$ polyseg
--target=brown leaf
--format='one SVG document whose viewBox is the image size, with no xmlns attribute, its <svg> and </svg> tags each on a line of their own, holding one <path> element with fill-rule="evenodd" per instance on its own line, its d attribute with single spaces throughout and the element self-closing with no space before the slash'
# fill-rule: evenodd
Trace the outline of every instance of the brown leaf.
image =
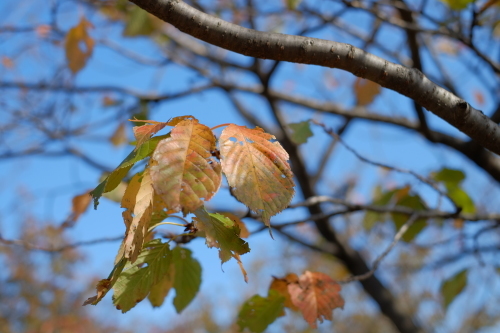
<svg viewBox="0 0 500 333">
<path fill-rule="evenodd" d="M 369 80 L 358 78 L 357 79 L 354 86 L 354 90 L 356 95 L 358 105 L 363 106 L 369 105 L 381 91 L 380 85 Z"/>
<path fill-rule="evenodd" d="M 153 155 L 153 160 L 159 164 L 151 166 L 151 175 L 156 193 L 161 196 L 167 207 L 177 212 L 182 210 L 183 213 L 193 212 L 203 205 L 203 200 L 207 201 L 217 192 L 221 183 L 221 168 L 219 162 L 212 158 L 211 153 L 215 148 L 215 138 L 211 130 L 207 126 L 200 124 L 194 119 L 180 121 L 172 130 L 170 137 L 160 141 Z"/>
<path fill-rule="evenodd" d="M 313 329 L 317 327 L 316 320 L 323 322 L 324 319 L 331 320 L 333 319 L 332 311 L 336 308 L 343 308 L 344 304 L 344 300 L 340 294 L 341 286 L 328 276 L 322 273 L 307 271 L 299 277 L 299 283 L 292 283 L 288 285 L 288 292 L 290 293 L 292 302 L 302 313 L 305 319 Z"/>
<path fill-rule="evenodd" d="M 110 142 L 115 146 L 119 146 L 128 142 L 127 141 L 126 129 L 125 124 L 121 123 L 117 128 L 110 138 Z"/>
<path fill-rule="evenodd" d="M 223 130 L 219 139 L 222 162 L 222 169 L 225 174 L 232 192 L 236 198 L 261 217 L 265 224 L 269 225 L 270 217 L 280 212 L 288 206 L 294 194 L 293 176 L 288 162 L 289 156 L 272 134 L 265 133 L 261 128 L 250 129 L 246 127 L 232 124 Z"/>
<path fill-rule="evenodd" d="M 144 242 L 144 238 L 146 235 L 148 225 L 151 218 L 153 207 L 153 198 L 154 192 L 150 175 L 149 168 L 146 168 L 140 181 L 140 186 L 135 199 L 135 205 L 133 209 L 133 216 L 126 234 L 124 241 L 124 257 L 129 258 L 132 263 L 135 262 Z"/>
<path fill-rule="evenodd" d="M 75 74 L 83 68 L 90 57 L 92 55 L 95 42 L 88 34 L 87 30 L 93 27 L 91 23 L 84 18 L 83 17 L 77 25 L 68 31 L 65 42 L 65 51 L 69 69 Z"/>
<path fill-rule="evenodd" d="M 92 200 L 92 198 L 89 193 L 90 189 L 82 194 L 73 197 L 72 202 L 72 212 L 63 224 L 62 227 L 64 228 L 73 226 L 74 224 L 79 218 L 89 207 Z"/>
<path fill-rule="evenodd" d="M 270 285 L 269 290 L 275 290 L 284 297 L 285 297 L 284 306 L 289 308 L 295 311 L 299 311 L 298 307 L 293 304 L 290 293 L 289 294 L 288 287 L 289 283 L 297 283 L 298 281 L 296 274 L 290 273 L 284 278 L 279 278 L 273 277 L 273 280 Z"/>
</svg>

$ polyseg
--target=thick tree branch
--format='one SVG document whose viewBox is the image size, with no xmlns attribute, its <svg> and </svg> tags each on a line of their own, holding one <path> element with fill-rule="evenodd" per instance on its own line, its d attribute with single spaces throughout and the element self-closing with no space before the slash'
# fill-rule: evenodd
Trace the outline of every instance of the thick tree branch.
<svg viewBox="0 0 500 333">
<path fill-rule="evenodd" d="M 209 43 L 241 54 L 258 58 L 309 64 L 346 70 L 357 76 L 368 79 L 408 97 L 468 135 L 484 147 L 500 155 L 500 128 L 480 111 L 474 108 L 465 101 L 432 82 L 421 71 L 395 64 L 348 44 L 306 37 L 256 31 L 233 24 L 199 11 L 179 0 L 132 0 L 135 4 L 186 33 Z"/>
</svg>

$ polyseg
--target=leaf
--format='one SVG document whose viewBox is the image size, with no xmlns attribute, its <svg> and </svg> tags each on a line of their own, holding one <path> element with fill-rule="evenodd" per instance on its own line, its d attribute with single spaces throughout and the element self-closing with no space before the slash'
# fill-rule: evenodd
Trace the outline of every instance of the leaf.
<svg viewBox="0 0 500 333">
<path fill-rule="evenodd" d="M 142 247 L 149 223 L 151 218 L 153 207 L 153 199 L 154 191 L 151 180 L 149 168 L 146 168 L 140 181 L 140 187 L 137 192 L 133 209 L 133 217 L 129 227 L 127 229 L 124 241 L 124 257 L 129 259 L 133 263 L 134 263 Z"/>
<path fill-rule="evenodd" d="M 180 313 L 192 300 L 196 295 L 199 289 L 201 282 L 201 267 L 197 260 L 191 257 L 192 252 L 188 249 L 180 247 L 176 247 L 172 252 L 172 264 L 175 268 L 173 285 L 176 291 L 176 295 L 173 302 L 177 312 Z"/>
<path fill-rule="evenodd" d="M 93 27 L 91 23 L 82 17 L 79 23 L 68 31 L 65 41 L 65 51 L 69 69 L 75 74 L 81 70 L 85 65 L 87 61 L 92 55 L 95 42 L 88 34 L 87 30 Z"/>
<path fill-rule="evenodd" d="M 197 120 L 182 120 L 172 129 L 170 138 L 160 141 L 152 157 L 158 164 L 151 166 L 151 174 L 155 190 L 162 198 L 168 208 L 176 212 L 180 211 L 184 213 L 193 212 L 203 204 L 203 200 L 207 201 L 217 192 L 221 183 L 221 168 L 219 162 L 212 158 L 211 152 L 215 150 L 215 138 L 211 130 L 207 126 L 199 124 Z"/>
<path fill-rule="evenodd" d="M 435 180 L 443 183 L 447 190 L 447 193 L 452 200 L 460 207 L 462 207 L 462 211 L 465 213 L 474 213 L 476 209 L 473 201 L 467 193 L 462 189 L 460 185 L 465 178 L 465 174 L 461 171 L 447 168 L 444 168 L 437 172 L 431 173 L 431 177 Z"/>
<path fill-rule="evenodd" d="M 245 223 L 242 220 L 242 219 L 232 213 L 228 212 L 218 212 L 218 214 L 223 215 L 227 217 L 233 221 L 239 228 L 240 230 L 239 237 L 242 238 L 248 238 L 250 234 L 250 233 L 247 228 Z"/>
<path fill-rule="evenodd" d="M 94 209 L 96 209 L 99 203 L 99 199 L 103 193 L 109 192 L 115 189 L 120 184 L 122 180 L 127 174 L 134 164 L 152 155 L 159 141 L 169 137 L 170 133 L 166 135 L 155 137 L 145 142 L 138 149 L 131 152 L 110 175 L 103 180 L 94 190 L 90 192 L 94 200 Z"/>
<path fill-rule="evenodd" d="M 427 208 L 423 200 L 418 195 L 414 195 L 408 194 L 409 187 L 401 189 L 393 194 L 396 198 L 395 205 L 397 206 L 401 206 L 410 208 L 416 211 L 426 210 Z M 426 226 L 426 219 L 418 219 L 410 226 L 401 239 L 406 242 L 411 242 Z M 395 213 L 391 213 L 392 218 L 395 226 L 398 230 L 408 221 L 409 217 L 408 215 Z"/>
<path fill-rule="evenodd" d="M 241 333 L 246 327 L 252 332 L 258 333 L 262 332 L 279 317 L 284 315 L 284 308 L 283 303 L 285 299 L 281 294 L 274 290 L 270 290 L 268 297 L 265 298 L 258 295 L 254 295 L 244 303 L 242 308 L 239 313 L 237 322 Z"/>
<path fill-rule="evenodd" d="M 128 140 L 127 141 L 126 129 L 125 124 L 121 123 L 123 124 L 120 124 L 112 135 L 109 139 L 109 140 L 115 147 L 125 144 Z"/>
<path fill-rule="evenodd" d="M 242 255 L 250 251 L 248 243 L 240 238 L 239 237 L 240 231 L 238 226 L 232 220 L 225 216 L 220 214 L 207 212 L 204 207 L 199 207 L 194 213 L 196 216 L 196 220 L 198 229 L 205 232 L 206 241 L 207 247 L 215 247 L 219 248 L 219 256 L 223 264 L 236 254 Z"/>
<path fill-rule="evenodd" d="M 356 95 L 357 100 L 357 104 L 361 106 L 365 106 L 371 104 L 374 100 L 377 95 L 379 95 L 381 90 L 380 85 L 372 81 L 364 79 L 357 78 L 354 87 L 354 91 Z"/>
<path fill-rule="evenodd" d="M 71 227 L 88 208 L 92 200 L 91 196 L 90 196 L 88 190 L 83 193 L 72 198 L 72 211 L 66 220 L 62 225 L 63 228 L 67 227 Z"/>
<path fill-rule="evenodd" d="M 84 306 L 89 304 L 96 305 L 102 300 L 109 290 L 113 287 L 124 268 L 127 262 L 123 257 L 121 260 L 116 263 L 113 269 L 108 278 L 99 281 L 96 287 L 97 295 L 89 298 L 83 303 Z"/>
<path fill-rule="evenodd" d="M 179 116 L 181 117 L 176 117 L 166 122 L 159 122 L 151 120 L 128 120 L 134 122 L 139 122 L 150 123 L 149 125 L 147 124 L 139 126 L 135 126 L 133 129 L 134 135 L 137 141 L 136 147 L 139 147 L 152 136 L 162 129 L 167 126 L 175 126 L 181 121 L 185 119 L 196 119 L 192 116 Z"/>
<path fill-rule="evenodd" d="M 467 270 L 465 269 L 458 273 L 448 279 L 444 281 L 441 287 L 441 294 L 443 298 L 445 310 L 451 304 L 458 294 L 460 294 L 467 284 Z"/>
<path fill-rule="evenodd" d="M 153 285 L 148 296 L 148 298 L 153 307 L 160 307 L 163 303 L 169 292 L 173 286 L 173 273 L 176 267 L 170 266 L 169 272 L 166 274 L 164 276 L 160 281 Z"/>
<path fill-rule="evenodd" d="M 134 6 L 127 15 L 126 24 L 123 32 L 123 36 L 129 37 L 144 36 L 148 36 L 156 30 L 156 26 L 151 15 L 147 12 L 139 7 Z"/>
<path fill-rule="evenodd" d="M 443 2 L 447 4 L 452 9 L 458 11 L 465 9 L 468 5 L 474 2 L 474 0 L 440 0 Z"/>
<path fill-rule="evenodd" d="M 300 4 L 302 0 L 286 0 L 287 8 L 291 10 L 292 10 L 296 9 L 299 4 Z"/>
<path fill-rule="evenodd" d="M 170 263 L 173 258 L 173 251 L 170 250 L 168 243 L 163 243 L 158 239 L 146 244 L 140 254 L 135 265 L 129 264 L 124 271 L 120 274 L 113 288 L 114 289 L 113 302 L 117 308 L 124 313 L 128 311 L 149 295 L 152 287 L 158 283 L 167 273 L 171 266 Z M 140 268 L 140 264 L 146 264 Z"/>
<path fill-rule="evenodd" d="M 298 283 L 298 278 L 296 274 L 290 273 L 284 278 L 278 278 L 274 277 L 269 288 L 270 291 L 273 290 L 277 292 L 284 297 L 284 306 L 289 308 L 295 311 L 299 310 L 297 306 L 294 305 L 291 299 L 291 296 L 288 290 L 288 285 L 291 283 Z"/>
<path fill-rule="evenodd" d="M 306 143 L 309 137 L 313 136 L 313 132 L 311 130 L 309 121 L 301 121 L 303 122 L 287 124 L 289 125 L 288 126 L 292 131 L 290 138 L 294 143 L 298 145 L 301 144 Z"/>
<path fill-rule="evenodd" d="M 336 308 L 343 308 L 344 304 L 344 300 L 340 294 L 341 286 L 328 276 L 322 273 L 307 271 L 299 277 L 299 283 L 292 283 L 288 285 L 288 290 L 290 294 L 293 304 L 299 308 L 308 324 L 313 328 L 317 328 L 316 320 L 323 322 L 324 319 L 331 320 L 333 319 L 332 311 Z"/>
<path fill-rule="evenodd" d="M 280 212 L 288 206 L 294 194 L 293 176 L 288 161 L 289 155 L 276 140 L 274 136 L 266 133 L 260 128 L 250 129 L 246 127 L 231 124 L 222 131 L 219 141 L 222 160 L 222 169 L 235 197 L 263 219 L 265 224 L 269 225 L 270 217 Z"/>
</svg>

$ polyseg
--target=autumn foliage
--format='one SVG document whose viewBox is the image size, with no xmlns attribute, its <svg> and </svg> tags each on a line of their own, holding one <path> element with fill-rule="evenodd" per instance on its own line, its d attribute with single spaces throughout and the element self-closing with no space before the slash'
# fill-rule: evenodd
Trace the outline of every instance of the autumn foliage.
<svg viewBox="0 0 500 333">
<path fill-rule="evenodd" d="M 249 244 L 241 238 L 244 225 L 235 215 L 208 212 L 204 207 L 204 202 L 210 200 L 220 188 L 223 174 L 225 175 L 233 196 L 248 207 L 255 217 L 269 226 L 270 218 L 280 212 L 288 206 L 294 194 L 294 184 L 287 153 L 273 135 L 266 133 L 260 128 L 254 129 L 227 123 L 218 140 L 210 128 L 200 123 L 192 116 L 175 117 L 167 122 L 146 120 L 144 125 L 134 127 L 136 147 L 119 166 L 91 192 L 96 208 L 102 194 L 114 190 L 123 180 L 134 164 L 144 159 L 149 159 L 145 169 L 132 176 L 121 201 L 126 232 L 115 261 L 115 266 L 108 277 L 98 282 L 96 295 L 85 301 L 84 305 L 91 304 L 96 305 L 110 289 L 114 290 L 113 301 L 119 311 L 126 312 L 147 297 L 153 306 L 160 306 L 171 289 L 175 289 L 174 306 L 179 313 L 191 302 L 197 293 L 201 282 L 201 267 L 190 250 L 181 246 L 196 237 L 204 237 L 209 248 L 217 247 L 222 264 L 234 257 L 240 267 L 246 282 L 247 276 L 240 256 L 250 251 Z M 339 294 L 341 286 L 324 274 L 307 272 L 291 280 L 275 280 L 271 286 L 268 299 L 256 295 L 244 305 L 239 317 L 240 328 L 248 327 L 255 332 L 261 332 L 278 317 L 283 315 L 284 306 L 301 311 L 311 327 L 316 327 L 316 320 L 332 319 L 332 310 L 343 305 L 343 299 Z M 184 227 L 183 232 L 166 242 L 155 238 L 155 227 L 166 224 L 172 224 Z M 179 213 L 185 216 L 192 214 L 191 222 L 180 224 L 163 221 Z M 152 137 L 166 126 L 174 126 L 167 135 Z M 277 281 L 284 281 L 285 287 L 276 288 Z"/>
</svg>

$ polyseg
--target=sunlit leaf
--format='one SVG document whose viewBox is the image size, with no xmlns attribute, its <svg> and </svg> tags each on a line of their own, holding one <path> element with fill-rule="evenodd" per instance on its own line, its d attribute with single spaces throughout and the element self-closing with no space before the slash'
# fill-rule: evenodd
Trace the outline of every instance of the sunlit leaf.
<svg viewBox="0 0 500 333">
<path fill-rule="evenodd" d="M 170 133 L 165 135 L 154 137 L 147 141 L 138 148 L 130 153 L 111 174 L 102 181 L 94 190 L 90 192 L 94 201 L 94 207 L 96 210 L 99 200 L 103 193 L 110 192 L 116 188 L 127 174 L 134 164 L 152 155 L 159 141 L 169 137 Z"/>
<path fill-rule="evenodd" d="M 215 138 L 211 130 L 207 126 L 199 124 L 197 120 L 182 120 L 172 129 L 170 138 L 160 141 L 152 157 L 158 164 L 151 166 L 151 173 L 155 190 L 162 198 L 168 208 L 177 212 L 182 210 L 183 213 L 192 212 L 203 205 L 203 200 L 207 201 L 217 192 L 221 183 L 221 167 L 219 162 L 213 159 L 211 153 L 215 148 Z"/>
<path fill-rule="evenodd" d="M 251 332 L 258 333 L 262 332 L 279 317 L 284 315 L 284 307 L 283 303 L 285 299 L 281 294 L 274 290 L 270 290 L 268 297 L 264 297 L 257 295 L 255 295 L 246 301 L 239 313 L 237 322 L 241 332 L 247 327 Z"/>
<path fill-rule="evenodd" d="M 63 224 L 63 227 L 69 227 L 74 225 L 74 224 L 79 218 L 89 207 L 92 199 L 88 191 L 86 191 L 83 193 L 72 198 L 72 211 L 71 213 Z"/>
<path fill-rule="evenodd" d="M 75 74 L 83 68 L 93 53 L 94 41 L 88 33 L 88 29 L 93 27 L 91 23 L 82 17 L 79 23 L 68 31 L 65 41 L 65 51 L 69 69 Z"/>
<path fill-rule="evenodd" d="M 343 308 L 344 304 L 344 300 L 340 294 L 341 286 L 328 276 L 322 273 L 307 271 L 299 277 L 299 283 L 289 283 L 288 290 L 291 296 L 291 299 L 294 305 L 299 308 L 308 324 L 313 328 L 317 327 L 316 320 L 323 322 L 324 319 L 331 320 L 333 319 L 332 311 L 336 308 Z"/>
<path fill-rule="evenodd" d="M 273 135 L 267 134 L 261 128 L 250 129 L 246 127 L 231 124 L 222 131 L 219 141 L 222 160 L 222 168 L 235 197 L 263 219 L 266 225 L 269 225 L 270 217 L 280 212 L 289 205 L 294 193 L 293 177 L 288 160 L 288 154 L 275 139 Z"/>
<path fill-rule="evenodd" d="M 139 126 L 135 126 L 133 129 L 134 135 L 137 141 L 136 143 L 136 147 L 139 147 L 145 142 L 149 139 L 155 134 L 162 129 L 167 126 L 176 126 L 180 122 L 185 119 L 195 119 L 191 116 L 181 116 L 179 117 L 175 117 L 167 122 L 161 122 L 150 120 L 128 120 L 134 122 L 143 122 L 148 124 Z"/>
<path fill-rule="evenodd" d="M 240 231 L 238 226 L 232 220 L 225 216 L 220 214 L 207 212 L 203 206 L 194 212 L 196 216 L 197 226 L 199 230 L 205 233 L 206 242 L 209 247 L 215 247 L 219 248 L 219 256 L 222 262 L 223 263 L 229 260 L 235 254 L 241 255 L 250 251 L 248 243 L 240 238 L 239 237 Z"/>
<path fill-rule="evenodd" d="M 173 254 L 169 247 L 168 243 L 163 243 L 159 240 L 155 240 L 148 243 L 141 252 L 135 265 L 128 265 L 118 278 L 113 288 L 114 289 L 113 302 L 117 308 L 124 313 L 128 311 L 145 298 L 150 292 L 152 287 L 161 281 L 170 268 L 170 261 Z M 141 267 L 138 264 L 148 264 Z"/>
<path fill-rule="evenodd" d="M 361 106 L 365 106 L 371 104 L 374 100 L 376 96 L 380 94 L 382 88 L 378 84 L 372 81 L 364 79 L 357 78 L 354 87 L 354 91 L 356 95 L 357 100 L 357 104 Z"/>
<path fill-rule="evenodd" d="M 441 287 L 441 296 L 442 294 L 445 310 L 452 303 L 456 296 L 460 294 L 467 284 L 467 270 L 465 269 L 458 273 L 448 279 L 444 281 Z"/>
<path fill-rule="evenodd" d="M 173 302 L 176 309 L 177 313 L 181 313 L 182 310 L 189 305 L 196 295 L 199 289 L 201 282 L 201 267 L 197 260 L 191 257 L 192 252 L 188 249 L 180 247 L 176 247 L 172 252 L 172 264 L 174 268 L 174 281 L 173 285 L 176 291 L 176 295 Z"/>
<path fill-rule="evenodd" d="M 298 145 L 301 144 L 306 143 L 309 137 L 313 136 L 313 132 L 311 130 L 309 121 L 301 121 L 303 122 L 287 124 L 289 125 L 288 126 L 291 130 L 292 132 L 290 138 L 294 143 Z"/>
<path fill-rule="evenodd" d="M 239 228 L 240 230 L 239 237 L 241 238 L 245 238 L 249 237 L 250 233 L 247 228 L 245 223 L 242 220 L 242 219 L 232 213 L 228 212 L 219 212 L 217 213 L 225 216 L 232 220 Z"/>
<path fill-rule="evenodd" d="M 149 223 L 151 218 L 153 207 L 153 201 L 154 191 L 150 175 L 149 169 L 147 168 L 142 175 L 140 182 L 140 187 L 137 192 L 135 203 L 133 207 L 133 214 L 132 221 L 130 221 L 130 225 L 127 229 L 124 241 L 124 257 L 129 259 L 133 263 L 137 258 L 142 247 Z"/>
</svg>

